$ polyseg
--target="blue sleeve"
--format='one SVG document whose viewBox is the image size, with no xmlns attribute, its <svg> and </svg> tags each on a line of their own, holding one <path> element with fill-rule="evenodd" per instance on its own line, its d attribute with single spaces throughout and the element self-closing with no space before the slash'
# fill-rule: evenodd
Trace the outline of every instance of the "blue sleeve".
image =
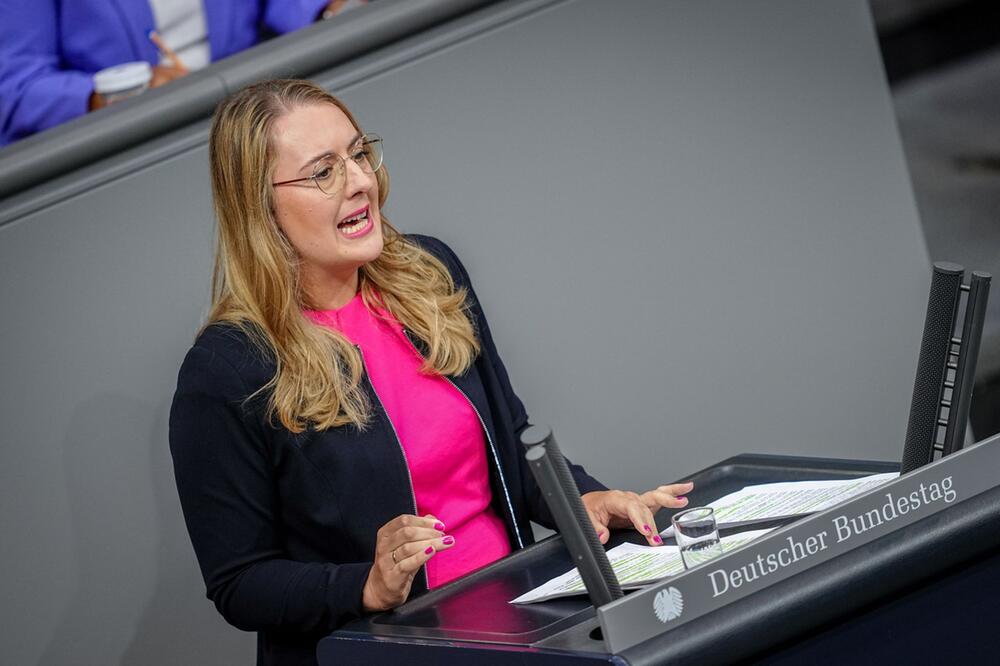
<svg viewBox="0 0 1000 666">
<path fill-rule="evenodd" d="M 169 420 L 169 441 L 182 510 L 210 598 L 228 623 L 247 631 L 274 630 L 324 634 L 362 613 L 361 596 L 372 562 L 352 563 L 299 562 L 288 558 L 281 545 L 281 518 L 272 461 L 261 423 L 242 405 L 247 392 L 243 381 L 231 364 L 213 351 L 196 345 L 189 353 L 181 369 Z"/>
<path fill-rule="evenodd" d="M 0 69 L 0 146 L 85 114 L 93 88 L 91 75 L 85 72 L 61 70 L 57 30 L 57 9 L 55 0 L 0 0 Z"/>
<path fill-rule="evenodd" d="M 288 33 L 305 27 L 315 22 L 325 7 L 329 4 L 329 0 L 269 0 L 266 4 L 264 12 L 264 24 L 278 34 Z"/>
</svg>

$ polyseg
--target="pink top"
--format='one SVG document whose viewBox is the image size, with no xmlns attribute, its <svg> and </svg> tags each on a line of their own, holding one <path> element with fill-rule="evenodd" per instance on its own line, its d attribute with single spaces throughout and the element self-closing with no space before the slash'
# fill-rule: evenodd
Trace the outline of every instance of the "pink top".
<svg viewBox="0 0 1000 666">
<path fill-rule="evenodd" d="M 434 555 L 426 565 L 428 587 L 434 588 L 503 557 L 511 551 L 504 524 L 490 507 L 491 496 L 484 436 L 479 418 L 464 395 L 444 377 L 419 373 L 423 359 L 406 336 L 400 323 L 387 311 L 377 310 L 384 320 L 366 308 L 359 293 L 341 309 L 304 312 L 312 321 L 336 329 L 361 348 L 369 378 L 400 440 L 411 475 L 418 515 L 433 514 L 446 525 L 446 533 L 456 537 L 453 546 Z"/>
</svg>

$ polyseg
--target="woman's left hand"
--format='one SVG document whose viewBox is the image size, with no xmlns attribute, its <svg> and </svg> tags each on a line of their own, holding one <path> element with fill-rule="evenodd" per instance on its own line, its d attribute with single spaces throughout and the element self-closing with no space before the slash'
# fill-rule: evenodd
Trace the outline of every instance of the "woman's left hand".
<svg viewBox="0 0 1000 666">
<path fill-rule="evenodd" d="M 687 499 L 683 496 L 692 490 L 693 483 L 688 482 L 661 486 L 641 494 L 628 491 L 614 490 L 589 492 L 581 497 L 601 543 L 606 543 L 610 535 L 609 528 L 619 528 L 632 526 L 644 536 L 650 545 L 662 545 L 662 540 L 657 531 L 653 516 L 661 507 L 680 508 L 687 505 Z"/>
</svg>

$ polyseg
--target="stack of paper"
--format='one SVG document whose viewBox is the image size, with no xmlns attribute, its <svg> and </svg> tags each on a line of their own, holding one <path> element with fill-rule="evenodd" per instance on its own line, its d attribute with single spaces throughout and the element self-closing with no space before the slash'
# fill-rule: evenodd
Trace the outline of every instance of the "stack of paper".
<svg viewBox="0 0 1000 666">
<path fill-rule="evenodd" d="M 652 547 L 626 543 L 607 551 L 607 556 L 622 588 L 627 589 L 639 588 L 661 579 L 678 574 L 684 571 L 678 547 L 665 545 Z M 525 604 L 548 600 L 555 598 L 587 593 L 579 572 L 575 568 L 553 579 L 529 592 L 514 599 L 509 603 Z M 745 532 L 721 539 L 724 553 L 733 550 L 767 533 L 768 529 L 749 532 Z"/>
<path fill-rule="evenodd" d="M 716 500 L 708 505 L 714 509 L 717 523 L 721 528 L 781 517 L 801 515 L 822 511 L 898 477 L 898 473 L 887 473 L 852 479 L 777 483 L 749 486 Z M 673 530 L 672 525 L 661 532 L 662 536 L 673 536 Z"/>
</svg>

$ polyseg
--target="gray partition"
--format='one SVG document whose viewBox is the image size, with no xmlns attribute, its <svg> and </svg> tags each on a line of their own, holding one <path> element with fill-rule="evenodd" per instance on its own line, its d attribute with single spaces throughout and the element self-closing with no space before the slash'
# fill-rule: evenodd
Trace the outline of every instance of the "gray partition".
<svg viewBox="0 0 1000 666">
<path fill-rule="evenodd" d="M 535 418 L 552 423 L 563 449 L 611 486 L 645 488 L 742 451 L 897 459 L 901 450 L 929 279 L 928 264 L 867 7 L 863 0 L 771 0 L 759 3 L 577 0 L 501 3 L 358 59 L 317 78 L 345 99 L 367 128 L 383 134 L 394 187 L 385 212 L 401 229 L 439 235 L 460 252 L 472 275 L 516 387 Z M 5 436 L 0 464 L 4 627 L 0 662 L 22 664 L 227 664 L 253 661 L 253 638 L 226 626 L 207 600 L 180 514 L 166 443 L 166 419 L 177 367 L 207 309 L 212 237 L 204 123 L 199 123 L 0 203 L 0 260 Z"/>
</svg>

